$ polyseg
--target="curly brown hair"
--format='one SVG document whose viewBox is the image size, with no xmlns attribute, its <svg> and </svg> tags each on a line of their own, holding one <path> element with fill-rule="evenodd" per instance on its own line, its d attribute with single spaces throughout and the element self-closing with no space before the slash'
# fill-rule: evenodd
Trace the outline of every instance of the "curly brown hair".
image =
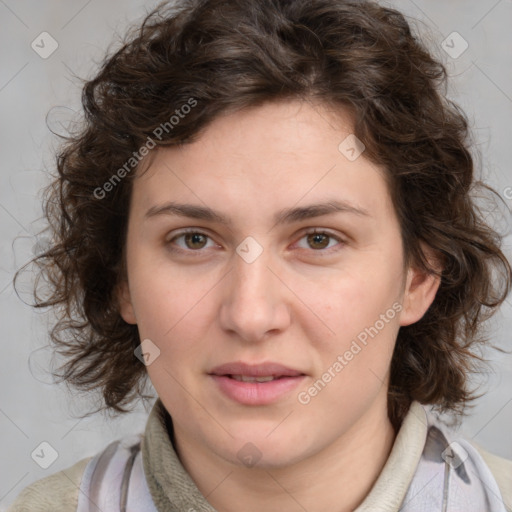
<svg viewBox="0 0 512 512">
<path fill-rule="evenodd" d="M 176 4 L 162 3 L 128 31 L 118 50 L 104 58 L 95 77 L 84 83 L 82 101 L 85 115 L 79 132 L 69 136 L 57 155 L 57 173 L 46 190 L 44 211 L 52 234 L 52 246 L 32 260 L 40 269 L 34 292 L 37 308 L 53 306 L 61 313 L 50 334 L 58 352 L 67 359 L 56 376 L 82 390 L 101 390 L 103 408 L 122 413 L 131 402 L 142 396 L 148 373 L 133 352 L 140 342 L 137 326 L 126 323 L 119 314 L 116 289 L 126 277 L 125 241 L 132 183 L 142 147 L 191 143 L 219 115 L 281 99 L 316 100 L 332 107 L 347 107 L 355 120 L 354 133 L 366 145 L 365 157 L 387 168 L 386 179 L 401 227 L 405 261 L 434 274 L 419 244 L 424 243 L 442 256 L 441 284 L 433 304 L 418 323 L 400 328 L 391 365 L 387 413 L 396 428 L 413 400 L 460 414 L 475 395 L 468 388 L 468 376 L 482 360 L 475 347 L 489 343 L 482 333 L 482 322 L 492 315 L 511 290 L 511 266 L 500 249 L 501 236 L 487 223 L 472 194 L 477 190 L 495 191 L 475 178 L 467 118 L 457 105 L 446 98 L 446 68 L 412 32 L 403 14 L 372 2 L 335 0 L 184 0 Z M 38 296 L 38 283 L 41 276 L 46 277 L 48 295 L 43 299 Z M 180 114 L 182 106 L 194 99 L 185 116 Z M 169 120 L 179 115 L 178 124 Z"/>
</svg>

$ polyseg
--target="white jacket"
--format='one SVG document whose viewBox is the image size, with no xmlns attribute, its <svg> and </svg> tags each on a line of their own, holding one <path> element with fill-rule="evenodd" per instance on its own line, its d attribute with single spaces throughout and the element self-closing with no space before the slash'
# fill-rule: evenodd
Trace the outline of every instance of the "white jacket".
<svg viewBox="0 0 512 512">
<path fill-rule="evenodd" d="M 166 411 L 158 398 L 149 416 L 144 435 L 129 436 L 112 443 L 95 456 L 84 459 L 69 468 L 37 481 L 23 490 L 7 512 L 216 512 L 200 492 L 180 462 L 170 440 L 165 422 Z M 474 443 L 454 437 L 450 431 L 433 419 L 418 402 L 413 402 L 396 437 L 390 456 L 367 497 L 354 512 L 512 512 L 512 462 L 487 452 Z"/>
</svg>

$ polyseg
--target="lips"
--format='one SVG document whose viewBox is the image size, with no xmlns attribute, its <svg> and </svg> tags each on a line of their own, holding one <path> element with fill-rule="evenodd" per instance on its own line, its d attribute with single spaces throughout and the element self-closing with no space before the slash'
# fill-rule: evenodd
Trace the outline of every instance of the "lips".
<svg viewBox="0 0 512 512">
<path fill-rule="evenodd" d="M 258 378 L 271 377 L 275 378 L 290 377 L 298 377 L 305 374 L 299 370 L 290 368 L 275 362 L 270 362 L 253 365 L 239 361 L 240 362 L 232 362 L 221 365 L 214 368 L 210 371 L 210 375 L 224 376 L 242 378 Z"/>
<path fill-rule="evenodd" d="M 292 390 L 301 384 L 307 376 L 299 370 L 287 367 L 279 363 L 271 362 L 259 364 L 250 364 L 239 361 L 223 364 L 212 369 L 209 375 L 218 390 L 226 397 L 233 401 L 246 406 L 259 406 L 268 405 L 289 398 Z"/>
</svg>

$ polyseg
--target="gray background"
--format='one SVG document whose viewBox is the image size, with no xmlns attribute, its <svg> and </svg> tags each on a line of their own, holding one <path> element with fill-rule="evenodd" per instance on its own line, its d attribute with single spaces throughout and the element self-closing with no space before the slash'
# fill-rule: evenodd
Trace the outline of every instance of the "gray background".
<svg viewBox="0 0 512 512">
<path fill-rule="evenodd" d="M 46 127 L 46 117 L 51 108 L 49 123 L 56 131 L 80 105 L 80 82 L 72 76 L 90 77 L 116 33 L 121 32 L 128 23 L 139 19 L 157 2 L 129 0 L 104 2 L 76 0 L 70 1 L 0 0 L 0 27 L 1 57 L 0 75 L 1 147 L 0 178 L 0 324 L 3 357 L 0 378 L 0 426 L 1 432 L 0 511 L 4 510 L 24 487 L 36 480 L 70 466 L 81 459 L 95 454 L 109 442 L 124 435 L 143 431 L 148 410 L 140 406 L 131 414 L 113 420 L 101 415 L 82 420 L 75 416 L 87 409 L 88 403 L 62 386 L 52 385 L 44 368 L 48 366 L 47 335 L 49 318 L 25 304 L 30 302 L 30 274 L 20 281 L 20 300 L 11 286 L 13 272 L 31 257 L 37 240 L 34 235 L 41 229 L 41 190 L 54 164 L 52 154 L 58 141 Z M 512 0 L 457 1 L 396 0 L 381 3 L 397 8 L 412 17 L 436 53 L 447 65 L 452 78 L 449 95 L 463 107 L 469 116 L 482 163 L 484 178 L 502 194 L 510 206 L 512 202 L 512 154 L 510 137 L 512 114 Z M 512 459 L 512 356 L 492 351 L 487 354 L 495 371 L 481 376 L 483 397 L 478 400 L 471 416 L 464 420 L 460 433 L 491 451 Z M 509 298 L 489 326 L 495 344 L 511 349 L 512 302 Z M 41 469 L 30 455 L 44 440 L 54 447 L 59 456 L 48 469 Z M 58 42 L 58 49 L 44 60 L 31 47 L 31 43 L 44 30 Z M 461 50 L 462 41 L 452 34 L 455 30 L 470 46 L 455 59 L 443 50 L 441 42 L 447 38 L 454 51 Z M 499 223 L 503 231 L 510 233 L 509 212 Z M 512 236 L 505 238 L 507 256 L 511 255 Z"/>
</svg>

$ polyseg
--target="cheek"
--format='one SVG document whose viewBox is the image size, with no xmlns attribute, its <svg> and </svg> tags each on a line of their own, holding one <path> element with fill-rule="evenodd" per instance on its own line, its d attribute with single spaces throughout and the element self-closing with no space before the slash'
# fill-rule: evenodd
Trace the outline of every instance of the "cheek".
<svg viewBox="0 0 512 512">
<path fill-rule="evenodd" d="M 335 335 L 320 340 L 317 349 L 320 355 L 320 364 L 317 368 L 322 375 L 329 373 L 336 375 L 325 398 L 328 402 L 336 403 L 341 396 L 346 405 L 358 400 L 369 399 L 377 394 L 386 381 L 399 328 L 399 313 L 400 303 L 393 301 L 389 294 L 378 295 L 374 292 L 366 295 L 356 293 L 344 295 L 339 307 L 336 311 L 330 304 L 327 309 L 329 313 L 325 321 L 335 330 Z M 323 380 L 323 376 L 316 375 Z"/>
<path fill-rule="evenodd" d="M 315 344 L 320 357 L 320 363 L 316 369 L 321 372 L 328 371 L 337 360 L 338 356 L 342 356 L 342 370 L 336 374 L 340 376 L 332 387 L 340 392 L 344 389 L 356 394 L 373 393 L 381 384 L 380 379 L 384 379 L 389 367 L 399 327 L 401 273 L 399 278 L 395 275 L 400 270 L 397 265 L 377 268 L 373 267 L 369 273 L 363 265 L 356 270 L 345 273 L 324 286 L 315 288 L 315 293 L 308 296 L 316 298 L 311 302 L 311 310 L 318 314 L 314 315 L 309 312 L 302 328 L 307 331 L 310 342 Z M 305 293 L 305 287 L 301 293 Z"/>
<path fill-rule="evenodd" d="M 321 320 L 325 328 L 321 331 L 329 337 L 341 337 L 345 339 L 353 337 L 366 328 L 372 326 L 380 317 L 391 309 L 387 318 L 390 322 L 396 317 L 393 305 L 399 304 L 401 275 L 397 277 L 397 269 L 367 272 L 364 267 L 357 271 L 342 273 L 322 285 L 315 284 L 313 294 L 311 283 L 306 284 L 297 295 L 308 298 L 306 302 L 310 308 L 317 315 L 307 314 L 312 322 Z"/>
<path fill-rule="evenodd" d="M 205 328 L 212 323 L 213 310 L 208 294 L 212 287 L 206 279 L 193 279 L 175 271 L 168 266 L 157 269 L 148 265 L 140 273 L 134 273 L 131 286 L 132 292 L 132 299 L 137 318 L 139 334 L 142 339 L 150 339 L 159 349 L 166 367 L 179 369 L 179 363 L 191 360 L 199 360 L 201 346 L 201 342 L 204 338 Z"/>
</svg>

